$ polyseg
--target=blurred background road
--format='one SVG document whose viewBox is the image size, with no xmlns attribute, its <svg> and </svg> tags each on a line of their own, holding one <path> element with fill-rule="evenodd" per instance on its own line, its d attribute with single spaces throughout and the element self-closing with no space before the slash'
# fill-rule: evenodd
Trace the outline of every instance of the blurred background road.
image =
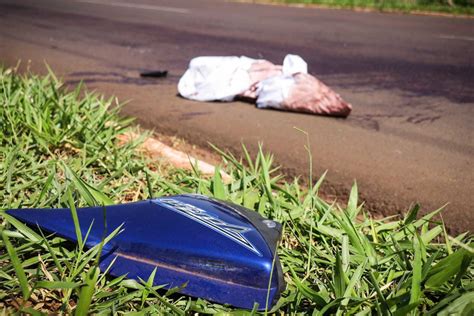
<svg viewBox="0 0 474 316">
<path fill-rule="evenodd" d="M 177 135 L 196 145 L 205 146 L 209 142 L 239 154 L 241 142 L 254 151 L 261 141 L 288 175 L 308 177 L 308 159 L 304 149 L 305 137 L 293 127 L 309 132 L 316 176 L 329 169 L 324 193 L 343 199 L 355 178 L 368 209 L 384 215 L 405 211 L 414 201 L 420 202 L 425 212 L 450 202 L 442 216 L 452 231 L 474 230 L 473 158 L 474 152 L 474 19 L 355 12 L 342 10 L 307 9 L 234 3 L 225 1 L 141 0 L 80 0 L 68 1 L 0 0 L 0 63 L 11 67 L 20 59 L 34 71 L 45 73 L 44 60 L 71 85 L 84 80 L 89 88 L 115 95 L 122 101 L 129 100 L 122 113 L 136 117 L 143 126 L 165 134 Z M 281 63 L 287 53 L 299 54 L 308 62 L 310 72 L 341 94 L 355 108 L 347 120 L 268 110 L 259 110 L 249 104 L 235 102 L 227 104 L 191 102 L 177 97 L 176 84 L 191 58 L 201 55 L 245 55 Z M 142 79 L 138 75 L 141 70 L 169 69 L 169 76 L 164 79 Z"/>
</svg>

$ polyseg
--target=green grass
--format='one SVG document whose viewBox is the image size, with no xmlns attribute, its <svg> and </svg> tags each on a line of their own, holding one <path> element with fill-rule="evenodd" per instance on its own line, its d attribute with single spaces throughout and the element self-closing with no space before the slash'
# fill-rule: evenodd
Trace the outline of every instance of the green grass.
<svg viewBox="0 0 474 316">
<path fill-rule="evenodd" d="M 453 0 L 453 5 L 449 5 L 448 0 L 275 0 L 275 2 L 313 4 L 335 7 L 346 8 L 364 8 L 382 11 L 389 11 L 412 12 L 418 11 L 433 12 L 456 14 L 465 14 L 470 15 L 474 14 L 474 1 L 470 0 Z"/>
<path fill-rule="evenodd" d="M 329 204 L 317 196 L 325 175 L 308 187 L 301 186 L 297 179 L 287 183 L 273 165 L 273 158 L 261 149 L 253 158 L 246 150 L 242 160 L 216 149 L 222 155 L 223 167 L 235 180 L 225 185 L 218 172 L 213 178 L 205 178 L 196 172 L 168 169 L 135 152 L 136 143 L 124 146 L 117 146 L 116 135 L 130 129 L 130 121 L 121 119 L 111 100 L 105 100 L 98 95 L 81 92 L 80 88 L 67 92 L 53 75 L 41 77 L 30 74 L 21 77 L 12 70 L 2 69 L 0 76 L 0 209 L 23 207 L 70 207 L 74 215 L 76 206 L 108 204 L 147 198 L 151 189 L 153 196 L 195 192 L 228 200 L 243 205 L 283 224 L 283 237 L 278 249 L 288 287 L 271 313 L 326 315 L 367 314 L 387 315 L 472 313 L 474 292 L 472 235 L 448 236 L 438 214 L 440 210 L 421 216 L 416 205 L 402 218 L 375 219 L 365 212 L 355 184 L 345 207 L 335 203 Z M 19 313 L 104 314 L 164 314 L 217 313 L 256 314 L 250 311 L 237 311 L 231 308 L 176 294 L 177 289 L 165 290 L 152 284 L 153 276 L 138 282 L 121 277 L 113 278 L 96 268 L 102 245 L 120 232 L 120 228 L 105 238 L 104 242 L 91 249 L 83 248 L 87 235 L 77 245 L 28 227 L 1 212 L 0 267 L 0 311 L 6 314 Z"/>
</svg>

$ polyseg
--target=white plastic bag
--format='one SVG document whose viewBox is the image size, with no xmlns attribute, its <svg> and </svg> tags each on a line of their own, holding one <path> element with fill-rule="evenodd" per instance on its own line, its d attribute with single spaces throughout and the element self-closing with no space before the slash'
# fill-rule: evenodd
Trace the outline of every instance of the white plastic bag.
<svg viewBox="0 0 474 316">
<path fill-rule="evenodd" d="M 251 86 L 251 82 L 248 71 L 255 60 L 244 56 L 240 57 L 232 56 L 234 57 L 199 57 L 192 59 L 187 70 L 178 83 L 178 90 L 181 96 L 189 99 L 201 101 L 229 101 L 233 100 L 235 96 L 244 92 Z"/>
<path fill-rule="evenodd" d="M 286 75 L 291 75 L 299 73 L 306 73 L 308 72 L 307 68 L 307 64 L 300 56 L 296 55 L 289 54 L 285 56 L 283 63 L 283 74 Z"/>
<path fill-rule="evenodd" d="M 291 88 L 295 85 L 295 80 L 292 75 L 280 75 L 271 77 L 260 82 L 257 87 L 256 95 L 258 96 L 256 102 L 258 108 L 281 108 L 285 100 L 288 99 Z"/>
</svg>

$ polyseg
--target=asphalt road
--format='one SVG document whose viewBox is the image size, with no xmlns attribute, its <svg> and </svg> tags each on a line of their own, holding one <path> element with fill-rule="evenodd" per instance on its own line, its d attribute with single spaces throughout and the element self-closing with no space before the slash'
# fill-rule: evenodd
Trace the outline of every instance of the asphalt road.
<svg viewBox="0 0 474 316">
<path fill-rule="evenodd" d="M 474 19 L 353 12 L 343 10 L 307 9 L 234 3 L 221 1 L 81 0 L 68 1 L 0 0 L 0 62 L 12 66 L 20 59 L 34 71 L 45 73 L 44 60 L 71 85 L 85 79 L 88 87 L 131 101 L 124 108 L 124 114 L 136 116 L 141 124 L 166 134 L 176 134 L 197 145 L 205 146 L 210 142 L 239 154 L 241 141 L 254 151 L 258 142 L 263 142 L 265 149 L 272 152 L 288 174 L 308 176 L 308 161 L 304 147 L 306 138 L 293 127 L 297 127 L 309 133 L 316 174 L 329 170 L 325 193 L 342 199 L 355 178 L 368 208 L 382 214 L 403 213 L 414 201 L 421 202 L 425 213 L 450 202 L 442 216 L 453 232 L 474 229 L 473 195 L 474 119 Z M 191 58 L 200 55 L 244 55 L 263 58 L 279 64 L 287 53 L 299 54 L 308 62 L 310 71 L 342 95 L 355 109 L 346 120 L 259 109 L 244 103 L 201 103 L 184 100 L 176 95 L 176 84 Z M 138 78 L 139 70 L 167 69 L 170 73 L 167 79 L 149 80 Z"/>
</svg>

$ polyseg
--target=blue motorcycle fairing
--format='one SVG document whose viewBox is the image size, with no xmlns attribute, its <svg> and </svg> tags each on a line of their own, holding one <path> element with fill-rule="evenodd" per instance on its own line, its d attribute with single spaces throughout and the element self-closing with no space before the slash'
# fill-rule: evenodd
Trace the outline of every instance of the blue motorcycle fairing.
<svg viewBox="0 0 474 316">
<path fill-rule="evenodd" d="M 99 267 L 103 270 L 115 259 L 109 273 L 115 276 L 125 275 L 134 279 L 146 279 L 156 267 L 155 285 L 165 284 L 168 289 L 186 284 L 181 293 L 243 308 L 252 308 L 255 302 L 259 304 L 259 309 L 265 309 L 267 294 L 269 288 L 269 304 L 274 305 L 284 287 L 280 263 L 274 252 L 281 232 L 281 224 L 267 220 L 257 213 L 235 205 L 198 195 L 179 195 L 119 205 L 105 206 L 105 217 L 103 207 L 93 207 L 81 208 L 77 210 L 81 230 L 84 237 L 92 223 L 92 227 L 85 245 L 90 248 L 100 243 L 104 236 L 123 224 L 123 231 L 104 246 Z M 70 209 L 28 209 L 8 210 L 7 213 L 27 223 L 70 240 L 77 241 L 74 225 Z M 272 274 L 272 263 L 275 269 Z"/>
</svg>

